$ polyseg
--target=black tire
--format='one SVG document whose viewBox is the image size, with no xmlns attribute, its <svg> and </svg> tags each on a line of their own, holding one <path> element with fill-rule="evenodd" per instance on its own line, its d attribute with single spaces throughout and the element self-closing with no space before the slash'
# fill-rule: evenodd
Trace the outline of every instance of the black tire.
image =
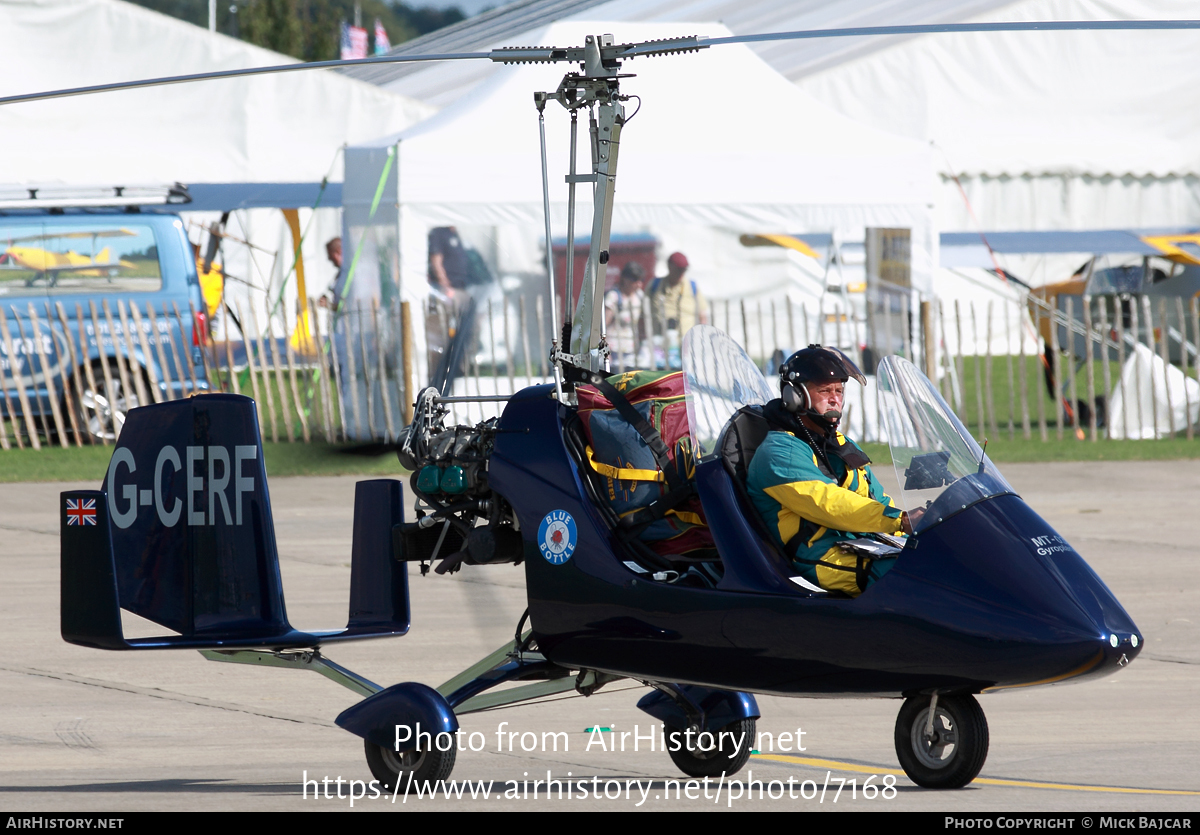
<svg viewBox="0 0 1200 835">
<path fill-rule="evenodd" d="M 685 774 L 692 777 L 709 777 L 730 776 L 741 770 L 748 760 L 756 738 L 756 719 L 750 718 L 734 721 L 714 734 L 711 741 L 707 733 L 702 737 L 693 731 L 690 737 L 691 747 L 687 746 L 690 739 L 685 731 L 671 728 L 667 729 L 668 752 L 675 765 Z M 701 741 L 713 750 L 700 750 Z"/>
<path fill-rule="evenodd" d="M 456 756 L 456 747 L 452 744 L 448 751 L 434 750 L 397 752 L 390 748 L 385 748 L 364 739 L 366 759 L 371 772 L 385 790 L 392 792 L 398 780 L 401 791 L 406 791 L 411 779 L 412 785 L 448 779 L 454 767 Z"/>
<path fill-rule="evenodd" d="M 897 716 L 894 739 L 898 759 L 905 772 L 916 785 L 928 788 L 960 788 L 971 782 L 979 773 L 986 759 L 989 743 L 988 727 L 983 711 L 972 695 L 938 697 L 932 738 L 925 737 L 931 697 L 917 696 L 907 698 Z"/>
</svg>

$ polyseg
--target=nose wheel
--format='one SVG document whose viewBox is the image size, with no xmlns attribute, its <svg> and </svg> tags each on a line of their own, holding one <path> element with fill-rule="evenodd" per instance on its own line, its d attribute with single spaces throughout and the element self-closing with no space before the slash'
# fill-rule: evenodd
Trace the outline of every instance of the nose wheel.
<svg viewBox="0 0 1200 835">
<path fill-rule="evenodd" d="M 756 738 L 756 721 L 753 717 L 735 721 L 717 731 L 700 735 L 697 731 L 690 735 L 678 729 L 669 729 L 667 737 L 668 752 L 675 765 L 686 774 L 693 777 L 709 777 L 730 776 L 736 773 L 747 763 Z"/>
<path fill-rule="evenodd" d="M 989 742 L 988 726 L 983 711 L 974 697 L 968 694 L 957 696 L 915 696 L 907 698 L 898 715 L 895 728 L 895 746 L 899 761 L 906 774 L 918 785 L 929 788 L 960 788 L 971 782 L 979 773 L 986 758 Z"/>
</svg>

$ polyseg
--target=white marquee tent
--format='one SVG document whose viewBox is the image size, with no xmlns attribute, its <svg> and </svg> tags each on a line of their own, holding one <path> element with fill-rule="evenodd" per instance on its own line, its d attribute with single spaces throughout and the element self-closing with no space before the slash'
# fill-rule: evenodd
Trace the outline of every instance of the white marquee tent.
<svg viewBox="0 0 1200 835">
<path fill-rule="evenodd" d="M 432 112 L 432 107 L 326 70 L 232 79 L 100 94 L 0 107 L 0 183 L 101 184 L 183 182 L 313 182 L 328 174 L 340 146 L 405 128 Z M 161 76 L 291 63 L 295 60 L 119 0 L 4 0 L 0 5 L 0 32 L 4 33 L 4 49 L 0 51 L 0 96 Z"/>
<path fill-rule="evenodd" d="M 225 80 L 101 94 L 0 107 L 0 185 L 50 186 L 119 185 L 207 182 L 318 182 L 325 176 L 340 180 L 342 146 L 405 128 L 433 112 L 433 107 L 333 72 L 319 71 Z M 0 96 L 152 77 L 289 63 L 290 58 L 118 0 L 5 0 L 0 3 L 0 29 L 5 39 L 0 55 Z M 278 211 L 248 210 L 235 215 L 230 232 L 258 243 L 267 253 L 228 248 L 229 270 L 255 286 L 266 286 L 291 270 L 291 242 Z M 333 271 L 324 258 L 323 241 L 340 233 L 336 211 L 320 212 L 304 248 L 310 291 L 318 293 L 333 280 Z M 304 211 L 301 223 L 310 227 L 309 212 Z"/>
<path fill-rule="evenodd" d="M 937 256 L 931 205 L 932 165 L 927 145 L 852 123 L 796 88 L 743 46 L 662 59 L 632 61 L 623 68 L 637 76 L 623 81 L 621 91 L 641 97 L 641 107 L 622 132 L 613 232 L 653 232 L 666 243 L 687 240 L 688 230 L 705 229 L 728 236 L 743 232 L 832 232 L 861 239 L 864 226 L 912 228 L 914 286 L 928 293 Z M 426 294 L 427 231 L 441 225 L 493 227 L 505 267 L 544 272 L 544 230 L 537 116 L 531 92 L 554 89 L 568 67 L 541 65 L 499 69 L 475 90 L 419 126 L 363 147 L 379 170 L 386 158 L 370 149 L 397 149 L 401 281 L 405 297 L 418 300 Z M 559 105 L 551 103 L 546 114 L 554 235 L 565 234 L 568 116 Z M 612 32 L 619 41 L 662 38 L 678 30 L 671 24 L 557 23 L 536 34 L 537 44 L 580 43 L 586 33 Z M 707 294 L 717 297 L 755 292 L 742 274 L 693 257 L 689 274 Z M 380 174 L 359 176 L 348 170 L 345 203 L 370 202 Z M 590 229 L 590 192 L 580 188 L 580 235 Z M 689 29 L 713 38 L 729 33 L 719 24 L 702 24 Z M 581 139 L 580 156 L 586 166 L 586 143 Z M 363 265 L 380 263 L 381 258 L 362 258 Z M 363 287 L 375 285 L 364 271 Z M 639 108 L 635 99 L 626 112 Z"/>
<path fill-rule="evenodd" d="M 934 144 L 936 221 L 940 230 L 1145 228 L 1200 226 L 1200 94 L 1190 32 L 1123 31 L 964 34 L 754 43 L 753 50 L 777 71 L 830 108 L 861 123 Z M 1200 0 L 928 0 L 901 4 L 888 0 L 836 0 L 822 3 L 760 0 L 518 0 L 495 11 L 400 47 L 399 51 L 455 51 L 523 42 L 523 35 L 556 20 L 668 21 L 671 34 L 690 33 L 696 20 L 719 20 L 736 34 L 861 26 L 979 21 L 1200 19 Z M 359 75 L 389 89 L 440 105 L 450 103 L 495 69 L 482 65 L 363 68 Z M 1006 256 L 1003 266 L 1036 283 L 1062 278 L 1081 263 L 1076 256 L 1034 260 Z M 972 214 L 950 174 L 957 174 L 971 202 Z"/>
</svg>

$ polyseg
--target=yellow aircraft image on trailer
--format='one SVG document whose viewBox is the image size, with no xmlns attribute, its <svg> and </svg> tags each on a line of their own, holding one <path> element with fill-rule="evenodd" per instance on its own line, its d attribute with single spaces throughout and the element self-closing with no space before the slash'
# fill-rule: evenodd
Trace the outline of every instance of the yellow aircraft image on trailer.
<svg viewBox="0 0 1200 835">
<path fill-rule="evenodd" d="M 95 247 L 98 238 L 129 237 L 138 235 L 135 231 L 123 228 L 105 230 L 68 232 L 47 236 L 39 234 L 8 240 L 7 247 L 0 255 L 0 269 L 7 269 L 31 271 L 35 274 L 25 279 L 25 286 L 31 287 L 40 279 L 45 279 L 49 287 L 55 286 L 59 274 L 67 272 L 83 277 L 112 277 L 118 274 L 120 269 L 134 269 L 136 265 L 122 259 L 112 260 L 110 250 L 107 246 L 96 252 Z M 92 255 L 85 255 L 69 250 L 57 252 L 37 246 L 21 246 L 17 245 L 32 241 L 43 242 L 54 239 L 72 239 L 77 238 L 92 239 Z"/>
</svg>

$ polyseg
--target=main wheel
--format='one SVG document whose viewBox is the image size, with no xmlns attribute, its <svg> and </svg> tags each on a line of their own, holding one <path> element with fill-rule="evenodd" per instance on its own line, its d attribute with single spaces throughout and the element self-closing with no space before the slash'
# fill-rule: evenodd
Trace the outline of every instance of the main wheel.
<svg viewBox="0 0 1200 835">
<path fill-rule="evenodd" d="M 372 773 L 385 790 L 393 791 L 398 780 L 401 790 L 407 790 L 408 783 L 418 784 L 448 779 L 456 760 L 456 749 L 453 744 L 448 751 L 433 750 L 427 751 L 412 750 L 400 752 L 374 744 L 368 740 L 364 740 L 366 759 Z"/>
<path fill-rule="evenodd" d="M 667 730 L 668 753 L 677 767 L 690 777 L 709 777 L 730 776 L 741 770 L 748 760 L 756 737 L 756 722 L 754 717 L 735 721 L 715 732 L 693 733 L 689 736 L 685 731 L 671 728 Z"/>
<path fill-rule="evenodd" d="M 988 727 L 983 711 L 974 697 L 969 695 L 939 697 L 934 714 L 932 733 L 928 733 L 930 697 L 916 696 L 907 698 L 897 716 L 894 739 L 898 759 L 906 774 L 918 785 L 929 788 L 959 788 L 969 784 L 979 773 L 987 756 L 989 741 Z"/>
</svg>

